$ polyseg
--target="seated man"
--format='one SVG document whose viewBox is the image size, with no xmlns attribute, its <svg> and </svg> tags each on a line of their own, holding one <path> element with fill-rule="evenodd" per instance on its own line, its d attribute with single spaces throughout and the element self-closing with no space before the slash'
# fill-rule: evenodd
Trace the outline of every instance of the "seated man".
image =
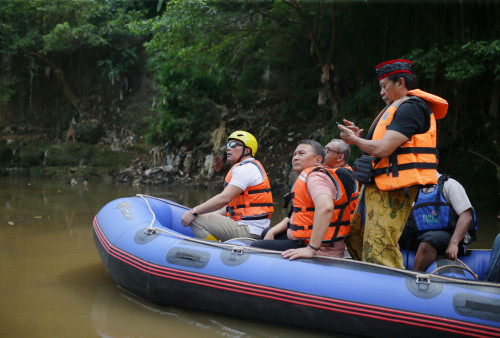
<svg viewBox="0 0 500 338">
<path fill-rule="evenodd" d="M 413 270 L 418 271 L 425 271 L 436 260 L 438 255 L 446 255 L 447 259 L 456 260 L 458 256 L 464 254 L 468 244 L 475 240 L 476 224 L 476 218 L 474 210 L 462 185 L 448 176 L 437 173 L 439 183 L 429 188 L 421 188 L 418 196 L 399 242 L 401 248 L 417 251 L 414 259 Z"/>
<path fill-rule="evenodd" d="M 325 147 L 326 153 L 324 163 L 325 166 L 332 168 L 338 168 L 342 167 L 348 169 L 352 174 L 353 170 L 349 165 L 348 162 L 350 155 L 350 145 L 340 139 L 332 139 Z M 355 195 L 352 196 L 350 209 L 351 211 L 351 215 L 353 214 L 357 204 L 359 189 L 359 185 L 357 181 L 355 181 L 356 183 Z"/>
<path fill-rule="evenodd" d="M 271 217 L 274 210 L 270 184 L 266 172 L 260 162 L 254 159 L 258 146 L 257 141 L 253 135 L 245 131 L 235 131 L 228 138 L 226 149 L 228 161 L 233 165 L 226 176 L 222 192 L 190 210 L 185 212 L 181 220 L 183 226 L 191 226 L 196 237 L 200 238 L 225 241 L 233 238 L 242 237 L 259 238 L 263 230 L 269 227 Z"/>
<path fill-rule="evenodd" d="M 282 256 L 289 259 L 313 257 L 318 251 L 323 256 L 344 257 L 344 237 L 349 234 L 350 200 L 356 185 L 350 171 L 344 168 L 329 168 L 321 165 L 325 155 L 325 150 L 318 142 L 311 140 L 304 140 L 299 142 L 292 160 L 292 165 L 295 172 L 300 174 L 296 181 L 292 190 L 292 213 L 268 231 L 263 240 L 254 242 L 251 246 L 283 251 Z"/>
</svg>

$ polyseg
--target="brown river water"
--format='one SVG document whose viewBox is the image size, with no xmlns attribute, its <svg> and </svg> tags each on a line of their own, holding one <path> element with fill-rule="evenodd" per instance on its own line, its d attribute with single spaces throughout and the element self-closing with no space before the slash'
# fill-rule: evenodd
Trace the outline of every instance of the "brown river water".
<svg viewBox="0 0 500 338">
<path fill-rule="evenodd" d="M 190 206 L 196 205 L 219 191 L 212 189 L 199 189 L 167 186 L 141 187 L 97 183 L 70 185 L 65 182 L 19 178 L 0 178 L 0 332 L 3 337 L 217 337 L 289 337 L 332 336 L 318 331 L 304 330 L 261 322 L 173 307 L 162 307 L 140 299 L 117 287 L 106 272 L 95 247 L 92 232 L 92 221 L 95 214 L 108 202 L 117 198 L 141 193 L 165 198 Z M 477 208 L 480 229 L 478 241 L 472 246 L 479 248 L 490 247 L 500 227 L 494 211 Z M 278 207 L 272 225 L 285 215 L 281 208 L 282 198 L 275 196 Z"/>
</svg>

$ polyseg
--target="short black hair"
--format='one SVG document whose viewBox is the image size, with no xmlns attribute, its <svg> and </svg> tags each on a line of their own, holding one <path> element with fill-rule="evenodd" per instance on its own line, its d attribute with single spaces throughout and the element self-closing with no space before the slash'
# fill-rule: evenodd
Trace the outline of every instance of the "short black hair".
<svg viewBox="0 0 500 338">
<path fill-rule="evenodd" d="M 312 146 L 314 150 L 316 155 L 318 155 L 322 157 L 322 159 L 321 163 L 323 163 L 325 158 L 326 152 L 323 146 L 318 142 L 314 140 L 310 139 L 304 139 L 300 141 L 299 140 L 298 145 L 303 144 L 307 144 Z"/>
<path fill-rule="evenodd" d="M 387 77 L 394 83 L 395 83 L 397 82 L 399 78 L 403 78 L 405 82 L 405 86 L 407 90 L 412 90 L 417 88 L 417 80 L 415 75 L 414 74 L 404 73 L 397 73 Z"/>
</svg>

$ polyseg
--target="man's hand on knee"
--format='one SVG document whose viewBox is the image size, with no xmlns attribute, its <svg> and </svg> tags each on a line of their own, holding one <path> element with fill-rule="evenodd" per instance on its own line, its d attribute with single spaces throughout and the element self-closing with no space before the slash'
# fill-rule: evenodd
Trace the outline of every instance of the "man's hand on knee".
<svg viewBox="0 0 500 338">
<path fill-rule="evenodd" d="M 191 224 L 197 216 L 190 210 L 189 210 L 185 212 L 182 217 L 181 220 L 182 225 L 186 227 L 191 225 Z"/>
</svg>

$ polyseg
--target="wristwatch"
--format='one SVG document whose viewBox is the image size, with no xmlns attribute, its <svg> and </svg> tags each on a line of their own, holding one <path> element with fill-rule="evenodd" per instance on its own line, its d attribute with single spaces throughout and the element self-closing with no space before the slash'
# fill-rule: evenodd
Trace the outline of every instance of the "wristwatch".
<svg viewBox="0 0 500 338">
<path fill-rule="evenodd" d="M 317 248 L 312 245 L 311 245 L 309 242 L 308 247 L 312 248 L 315 252 L 319 250 L 319 247 Z"/>
<path fill-rule="evenodd" d="M 189 211 L 191 212 L 193 216 L 198 216 L 198 213 L 196 212 L 196 208 L 194 208 Z"/>
</svg>

